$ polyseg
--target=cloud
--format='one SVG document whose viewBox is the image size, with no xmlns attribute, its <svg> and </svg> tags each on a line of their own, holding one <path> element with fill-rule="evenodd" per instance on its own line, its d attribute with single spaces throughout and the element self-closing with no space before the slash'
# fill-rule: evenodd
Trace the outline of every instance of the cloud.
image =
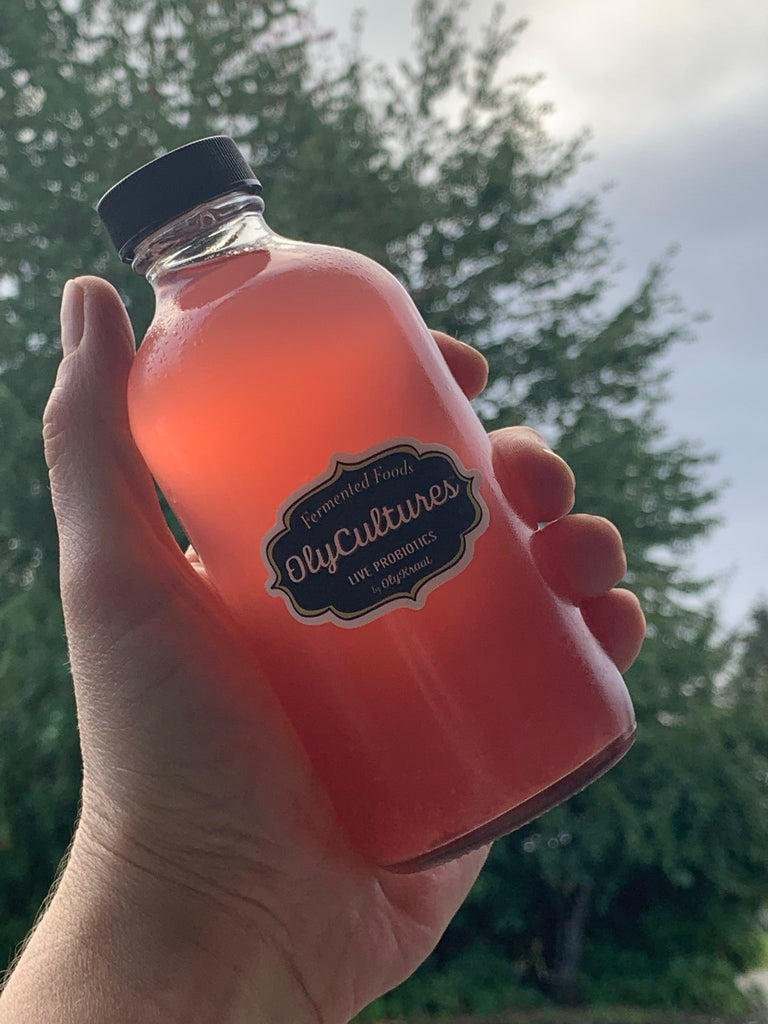
<svg viewBox="0 0 768 1024">
<path fill-rule="evenodd" d="M 599 137 L 610 138 L 611 149 L 637 145 L 638 140 L 676 134 L 682 124 L 693 130 L 712 124 L 732 112 L 763 107 L 768 90 L 768 6 L 749 0 L 663 0 L 578 0 L 538 0 L 530 5 L 512 4 L 509 12 L 529 14 L 531 22 L 513 59 L 515 67 L 543 71 L 547 76 L 542 90 L 557 103 L 551 124 L 555 130 L 569 132 L 586 124 L 591 126 Z M 473 21 L 489 5 L 473 4 Z"/>
</svg>

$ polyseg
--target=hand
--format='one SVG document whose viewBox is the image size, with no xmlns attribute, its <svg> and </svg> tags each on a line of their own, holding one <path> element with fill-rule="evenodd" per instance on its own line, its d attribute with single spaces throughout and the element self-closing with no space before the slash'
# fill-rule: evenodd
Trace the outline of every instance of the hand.
<svg viewBox="0 0 768 1024">
<path fill-rule="evenodd" d="M 66 288 L 62 314 L 63 359 L 45 416 L 44 438 L 60 539 L 62 594 L 85 764 L 82 811 L 68 865 L 55 898 L 7 990 L 22 1005 L 26 985 L 42 984 L 39 971 L 49 945 L 74 929 L 79 958 L 88 964 L 78 982 L 69 965 L 62 990 L 75 985 L 68 1020 L 253 1020 L 340 1023 L 407 977 L 430 952 L 477 877 L 487 850 L 412 876 L 391 874 L 364 863 L 339 830 L 276 701 L 194 557 L 184 558 L 162 518 L 152 480 L 129 435 L 125 388 L 135 348 L 128 318 L 113 288 L 97 278 L 81 278 Z M 530 523 L 555 521 L 536 535 L 535 554 L 552 584 L 580 604 L 597 638 L 622 671 L 636 658 L 645 620 L 633 594 L 612 588 L 626 571 L 621 539 L 609 522 L 589 516 L 565 516 L 572 506 L 574 482 L 569 468 L 529 428 L 509 428 L 492 434 L 496 472 L 511 504 Z M 463 390 L 471 397 L 482 391 L 488 373 L 484 358 L 474 350 L 442 334 L 434 336 Z M 109 992 L 110 1014 L 82 1016 L 94 987 Z M 53 1020 L 28 1011 L 24 1021 Z M 36 983 L 26 963 L 35 956 Z"/>
</svg>

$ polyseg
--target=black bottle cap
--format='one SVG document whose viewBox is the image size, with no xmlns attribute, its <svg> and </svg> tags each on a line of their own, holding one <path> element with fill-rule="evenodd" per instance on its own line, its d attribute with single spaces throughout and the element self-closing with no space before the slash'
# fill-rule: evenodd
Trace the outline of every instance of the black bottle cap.
<svg viewBox="0 0 768 1024">
<path fill-rule="evenodd" d="M 106 192 L 99 201 L 96 208 L 122 260 L 132 263 L 138 242 L 165 224 L 198 205 L 216 197 L 237 189 L 250 190 L 258 195 L 262 187 L 233 140 L 226 136 L 212 136 L 184 145 L 144 165 L 121 180 Z"/>
</svg>

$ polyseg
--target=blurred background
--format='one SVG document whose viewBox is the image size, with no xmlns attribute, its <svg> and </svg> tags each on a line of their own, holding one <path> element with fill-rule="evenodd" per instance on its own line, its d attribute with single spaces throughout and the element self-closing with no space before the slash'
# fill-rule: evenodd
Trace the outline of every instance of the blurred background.
<svg viewBox="0 0 768 1024">
<path fill-rule="evenodd" d="M 765 382 L 768 376 L 764 315 L 768 69 L 768 8 L 755 0 L 539 0 L 497 8 L 482 0 L 390 0 L 358 10 L 354 0 L 209 0 L 4 0 L 0 23 L 0 970 L 29 929 L 71 837 L 79 790 L 79 750 L 57 589 L 56 542 L 40 440 L 40 418 L 58 363 L 58 302 L 65 279 L 83 272 L 104 273 L 121 289 L 140 336 L 151 315 L 150 289 L 112 255 L 92 205 L 112 182 L 160 153 L 206 134 L 231 133 L 243 145 L 263 182 L 270 225 L 282 234 L 348 246 L 374 257 L 401 277 L 429 324 L 482 348 L 491 363 L 491 385 L 476 407 L 489 428 L 524 421 L 538 427 L 571 463 L 579 481 L 577 508 L 613 518 L 624 535 L 630 568 L 626 583 L 640 595 L 650 622 L 647 647 L 627 677 L 640 720 L 637 744 L 616 769 L 585 792 L 497 845 L 472 895 L 432 957 L 410 981 L 366 1011 L 367 1020 L 424 1017 L 541 1021 L 668 1021 L 681 1012 L 757 1020 L 754 985 L 768 980 L 768 611 L 765 601 Z"/>
</svg>

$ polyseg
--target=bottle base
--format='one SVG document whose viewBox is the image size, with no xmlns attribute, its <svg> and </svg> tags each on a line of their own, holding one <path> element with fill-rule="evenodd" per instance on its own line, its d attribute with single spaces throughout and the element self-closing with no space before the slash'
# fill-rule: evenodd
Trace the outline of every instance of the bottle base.
<svg viewBox="0 0 768 1024">
<path fill-rule="evenodd" d="M 413 859 L 392 865 L 385 865 L 385 870 L 397 873 L 411 873 L 437 866 L 487 844 L 518 829 L 579 792 L 615 765 L 631 747 L 636 734 L 636 724 L 632 728 L 620 736 L 605 748 L 563 778 L 517 806 L 483 825 Z"/>
</svg>

